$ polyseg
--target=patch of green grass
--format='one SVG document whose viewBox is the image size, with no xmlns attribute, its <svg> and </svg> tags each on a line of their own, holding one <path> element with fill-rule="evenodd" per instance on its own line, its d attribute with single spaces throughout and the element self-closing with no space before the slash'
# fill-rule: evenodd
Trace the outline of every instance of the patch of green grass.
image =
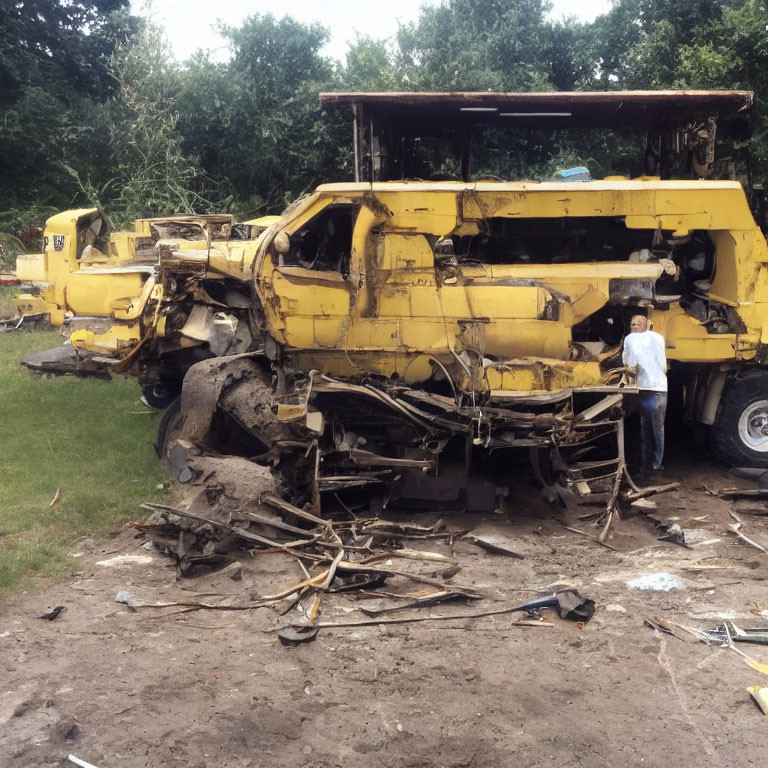
<svg viewBox="0 0 768 768">
<path fill-rule="evenodd" d="M 156 486 L 167 479 L 152 447 L 159 415 L 145 408 L 139 401 L 140 393 L 135 380 L 117 376 L 110 382 L 69 376 L 45 379 L 18 365 L 24 355 L 60 344 L 64 340 L 57 332 L 22 332 L 0 333 L 0 592 L 28 585 L 31 575 L 61 575 L 71 568 L 67 553 L 78 536 L 103 533 L 131 519 L 143 518 L 139 504 L 162 496 Z M 52 507 L 48 506 L 59 488 L 61 501 Z"/>
<path fill-rule="evenodd" d="M 12 297 L 20 292 L 18 286 L 1 285 L 0 288 L 0 319 L 11 317 L 14 313 L 11 301 Z"/>
</svg>

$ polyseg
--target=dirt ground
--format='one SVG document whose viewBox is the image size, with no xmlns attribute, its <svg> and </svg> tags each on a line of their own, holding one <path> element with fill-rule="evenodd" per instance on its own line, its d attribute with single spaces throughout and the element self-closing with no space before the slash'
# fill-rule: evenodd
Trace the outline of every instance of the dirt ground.
<svg viewBox="0 0 768 768">
<path fill-rule="evenodd" d="M 663 477 L 681 481 L 680 489 L 657 497 L 657 517 L 678 521 L 688 533 L 692 549 L 659 542 L 649 521 L 634 514 L 618 523 L 609 541 L 619 553 L 562 528 L 563 521 L 596 535 L 588 520 L 568 519 L 542 502 L 533 487 L 515 493 L 511 522 L 497 515 L 445 518 L 450 528 L 505 534 L 526 559 L 495 556 L 462 542 L 452 552 L 462 568 L 453 581 L 480 589 L 488 597 L 472 604 L 458 602 L 391 616 L 444 615 L 516 605 L 561 582 L 574 585 L 598 604 L 594 619 L 583 627 L 544 613 L 552 626 L 519 626 L 520 614 L 436 622 L 321 630 L 314 642 L 287 648 L 279 643 L 274 629 L 302 619 L 296 608 L 283 617 L 275 606 L 241 611 L 205 610 L 183 613 L 179 607 L 130 609 L 114 600 L 123 589 L 137 602 L 219 601 L 227 594 L 238 605 L 302 579 L 295 561 L 281 553 L 244 558 L 241 582 L 219 573 L 180 581 L 171 562 L 126 528 L 106 540 L 84 540 L 75 552 L 81 567 L 74 579 L 13 600 L 0 614 L 0 764 L 11 767 L 64 766 L 69 753 L 102 768 L 172 768 L 300 766 L 668 766 L 674 764 L 740 767 L 766 765 L 767 721 L 747 694 L 746 686 L 768 684 L 732 650 L 698 642 L 683 632 L 673 638 L 643 626 L 643 619 L 658 616 L 702 629 L 729 619 L 742 626 L 768 625 L 768 619 L 749 612 L 755 603 L 766 606 L 767 557 L 727 530 L 734 504 L 704 491 L 738 484 L 721 465 L 711 464 L 694 451 L 678 450 Z M 337 594 L 323 599 L 321 621 L 360 621 L 357 601 L 371 595 Z M 679 578 L 683 586 L 670 592 L 640 591 L 626 586 L 634 576 L 665 571 Z M 768 543 L 768 519 L 745 512 L 766 504 L 738 502 L 747 534 Z M 452 554 L 446 542 L 415 542 L 410 546 Z M 39 619 L 43 610 L 59 604 L 67 608 L 54 622 Z M 768 648 L 742 645 L 753 657 L 768 662 Z M 414 584 L 392 580 L 387 588 L 414 590 Z M 427 563 L 414 564 L 423 574 L 436 570 Z M 437 515 L 421 515 L 420 522 L 435 521 Z"/>
</svg>

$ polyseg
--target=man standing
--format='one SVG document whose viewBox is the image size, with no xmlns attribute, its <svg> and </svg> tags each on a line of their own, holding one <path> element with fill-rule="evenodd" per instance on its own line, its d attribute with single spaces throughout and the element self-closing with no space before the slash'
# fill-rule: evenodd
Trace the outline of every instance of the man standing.
<svg viewBox="0 0 768 768">
<path fill-rule="evenodd" d="M 624 340 L 623 360 L 624 364 L 637 369 L 637 385 L 639 389 L 639 405 L 642 445 L 642 469 L 645 473 L 649 467 L 656 471 L 661 470 L 664 450 L 664 424 L 667 402 L 667 389 L 665 343 L 661 335 L 648 329 L 648 318 L 642 315 L 636 315 L 631 318 L 630 333 Z"/>
</svg>

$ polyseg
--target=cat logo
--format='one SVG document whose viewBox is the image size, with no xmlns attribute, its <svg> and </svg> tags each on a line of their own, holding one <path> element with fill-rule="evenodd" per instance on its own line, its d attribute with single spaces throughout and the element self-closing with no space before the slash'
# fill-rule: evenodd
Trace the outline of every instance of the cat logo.
<svg viewBox="0 0 768 768">
<path fill-rule="evenodd" d="M 66 235 L 52 235 L 53 242 L 53 246 L 55 251 L 61 251 L 64 249 L 65 239 Z"/>
</svg>

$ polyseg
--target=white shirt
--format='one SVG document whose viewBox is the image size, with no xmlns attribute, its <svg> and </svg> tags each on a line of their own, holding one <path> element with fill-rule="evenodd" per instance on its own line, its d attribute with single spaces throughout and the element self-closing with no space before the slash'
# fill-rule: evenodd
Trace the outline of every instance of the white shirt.
<svg viewBox="0 0 768 768">
<path fill-rule="evenodd" d="M 625 365 L 637 367 L 637 388 L 663 392 L 667 391 L 665 344 L 664 338 L 659 334 L 649 330 L 641 332 L 632 332 L 625 337 L 622 359 Z"/>
</svg>

